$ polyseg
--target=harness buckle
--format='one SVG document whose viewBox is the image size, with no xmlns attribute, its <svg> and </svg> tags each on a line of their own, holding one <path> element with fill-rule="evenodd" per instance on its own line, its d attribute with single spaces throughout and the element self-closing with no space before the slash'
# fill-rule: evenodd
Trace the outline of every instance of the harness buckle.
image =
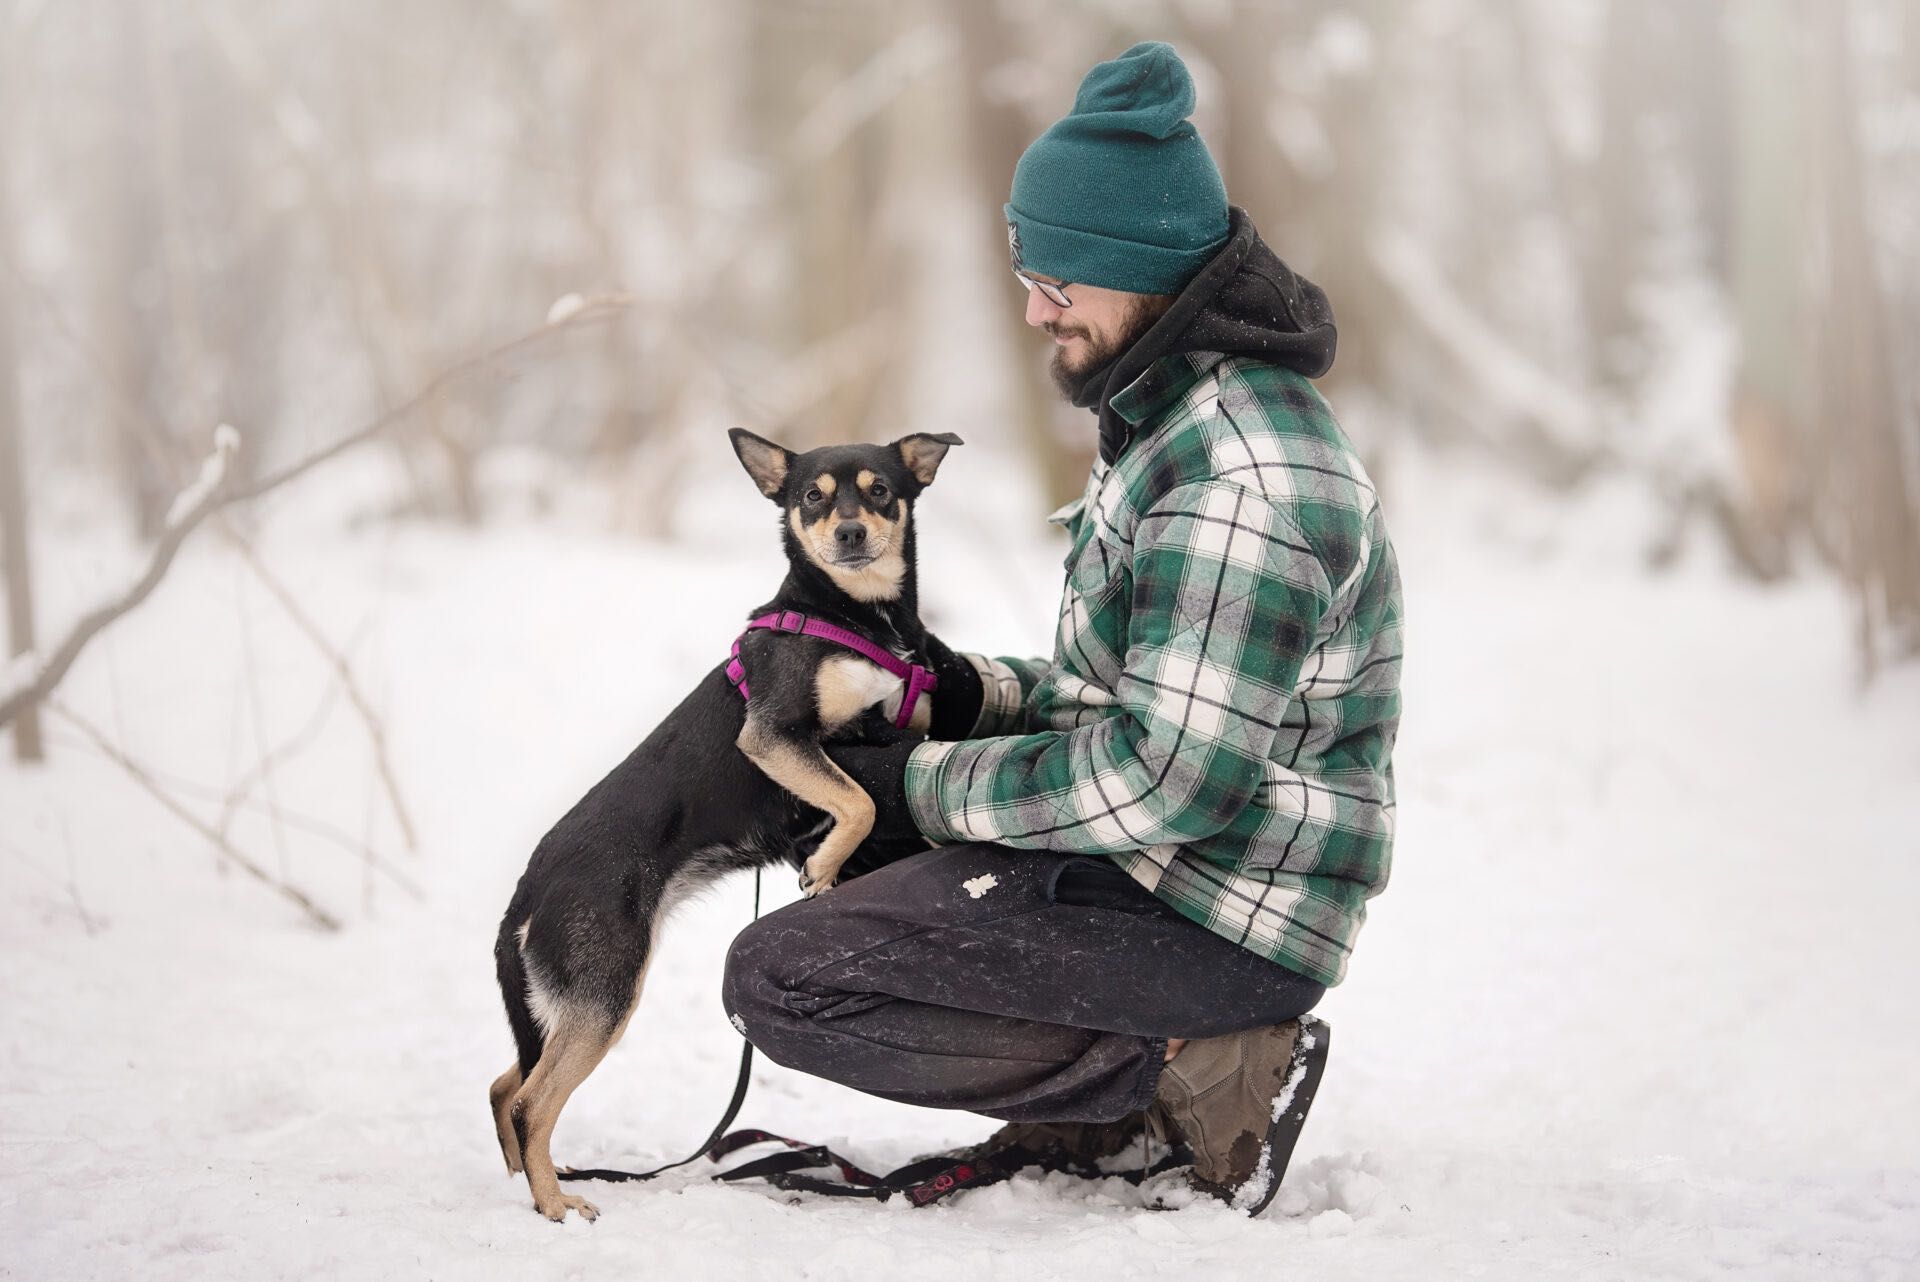
<svg viewBox="0 0 1920 1282">
<path fill-rule="evenodd" d="M 774 621 L 773 626 L 778 631 L 797 634 L 802 632 L 807 622 L 807 616 L 797 611 L 786 610 L 781 612 L 778 618 Z"/>
</svg>

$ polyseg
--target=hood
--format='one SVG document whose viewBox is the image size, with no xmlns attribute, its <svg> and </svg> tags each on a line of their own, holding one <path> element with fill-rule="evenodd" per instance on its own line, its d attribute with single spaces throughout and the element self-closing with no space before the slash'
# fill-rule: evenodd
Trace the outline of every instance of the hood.
<svg viewBox="0 0 1920 1282">
<path fill-rule="evenodd" d="M 1078 386 L 1072 403 L 1098 413 L 1101 457 L 1111 465 L 1127 445 L 1133 427 L 1110 407 L 1111 396 L 1128 386 L 1161 357 L 1192 351 L 1214 352 L 1277 364 L 1312 378 L 1322 376 L 1333 364 L 1337 334 L 1330 304 L 1320 287 L 1293 271 L 1265 244 L 1243 208 L 1230 209 L 1228 242 L 1198 273 L 1155 324 L 1115 360 L 1089 374 Z"/>
</svg>

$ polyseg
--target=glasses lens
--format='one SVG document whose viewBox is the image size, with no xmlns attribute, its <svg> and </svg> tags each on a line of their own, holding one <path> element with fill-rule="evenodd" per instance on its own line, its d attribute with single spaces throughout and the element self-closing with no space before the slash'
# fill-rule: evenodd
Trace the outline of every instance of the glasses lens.
<svg viewBox="0 0 1920 1282">
<path fill-rule="evenodd" d="M 1067 308 L 1071 306 L 1071 301 L 1064 291 L 1064 285 L 1037 280 L 1017 268 L 1011 270 L 1016 279 L 1029 291 L 1037 289 L 1056 307 Z"/>
</svg>

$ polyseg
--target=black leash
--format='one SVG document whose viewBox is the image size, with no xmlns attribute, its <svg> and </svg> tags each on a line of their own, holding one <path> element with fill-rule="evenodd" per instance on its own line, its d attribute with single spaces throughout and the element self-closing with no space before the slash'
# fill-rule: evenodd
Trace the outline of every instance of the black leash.
<svg viewBox="0 0 1920 1282">
<path fill-rule="evenodd" d="M 963 1159 L 948 1155 L 936 1155 L 908 1163 L 883 1176 L 875 1176 L 823 1145 L 810 1145 L 764 1131 L 747 1128 L 722 1138 L 711 1155 L 717 1158 L 755 1143 L 776 1142 L 790 1150 L 750 1161 L 712 1177 L 723 1183 L 758 1178 L 780 1189 L 838 1197 L 862 1197 L 883 1202 L 900 1193 L 914 1206 L 925 1206 L 963 1188 L 978 1187 L 1009 1179 L 1016 1168 L 1003 1168 L 989 1159 Z M 800 1172 L 837 1167 L 844 1182 L 836 1182 Z"/>
<path fill-rule="evenodd" d="M 702 1145 L 687 1157 L 643 1172 L 601 1168 L 586 1169 L 564 1168 L 555 1173 L 561 1181 L 632 1182 L 646 1180 L 704 1158 L 716 1162 L 741 1149 L 760 1143 L 778 1143 L 787 1150 L 746 1162 L 710 1177 L 725 1183 L 759 1178 L 780 1189 L 836 1197 L 861 1197 L 883 1202 L 900 1193 L 914 1206 L 927 1206 L 957 1191 L 1002 1182 L 1028 1165 L 1048 1165 L 1037 1156 L 1013 1149 L 998 1162 L 991 1156 L 971 1159 L 939 1154 L 912 1162 L 877 1176 L 823 1145 L 813 1145 L 751 1127 L 728 1133 L 747 1096 L 754 1047 L 743 1035 L 741 1058 L 733 1094 L 722 1116 Z M 1121 1173 L 1122 1177 L 1135 1182 L 1169 1165 L 1165 1159 L 1142 1171 Z M 755 868 L 754 920 L 759 920 L 761 901 L 761 869 Z M 803 1172 L 836 1168 L 841 1178 L 839 1182 Z"/>
</svg>

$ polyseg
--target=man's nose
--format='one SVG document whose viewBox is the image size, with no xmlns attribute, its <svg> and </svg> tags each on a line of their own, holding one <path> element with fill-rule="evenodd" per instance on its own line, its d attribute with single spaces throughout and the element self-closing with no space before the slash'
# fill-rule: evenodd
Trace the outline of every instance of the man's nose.
<svg viewBox="0 0 1920 1282">
<path fill-rule="evenodd" d="M 867 536 L 867 529 L 860 521 L 841 521 L 835 530 L 835 545 L 841 550 L 855 550 L 864 546 Z"/>
<path fill-rule="evenodd" d="M 1064 310 L 1051 302 L 1042 291 L 1037 289 L 1028 289 L 1024 319 L 1027 324 L 1034 327 L 1041 327 L 1055 320 L 1062 315 Z"/>
</svg>

